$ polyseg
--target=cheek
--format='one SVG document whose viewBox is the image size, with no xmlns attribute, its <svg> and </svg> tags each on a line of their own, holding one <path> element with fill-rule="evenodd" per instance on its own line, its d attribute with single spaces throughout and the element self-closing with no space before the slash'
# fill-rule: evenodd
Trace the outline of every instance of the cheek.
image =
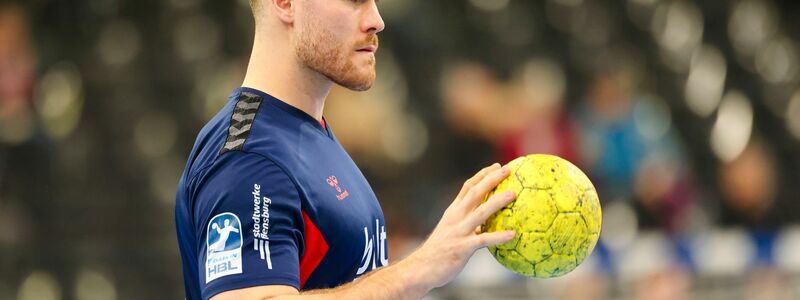
<svg viewBox="0 0 800 300">
<path fill-rule="evenodd" d="M 316 24 L 313 27 L 307 28 L 306 34 L 313 38 L 315 46 L 320 48 L 316 49 L 311 49 L 315 51 L 335 50 L 337 52 L 343 51 L 350 46 L 351 43 L 347 36 L 340 31 L 336 27 L 327 26 L 324 24 Z"/>
<path fill-rule="evenodd" d="M 332 12 L 320 19 L 318 25 L 322 28 L 318 28 L 327 32 L 330 37 L 335 41 L 336 47 L 342 48 L 345 47 L 351 47 L 355 44 L 358 31 L 353 16 L 349 15 L 349 12 Z"/>
</svg>

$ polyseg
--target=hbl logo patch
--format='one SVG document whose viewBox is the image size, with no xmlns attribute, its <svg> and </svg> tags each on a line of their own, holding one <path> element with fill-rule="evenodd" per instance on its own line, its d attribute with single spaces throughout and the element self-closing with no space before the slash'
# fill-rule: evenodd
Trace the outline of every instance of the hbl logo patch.
<svg viewBox="0 0 800 300">
<path fill-rule="evenodd" d="M 241 224 L 238 217 L 232 213 L 226 212 L 214 216 L 209 223 L 207 231 L 206 276 L 206 284 L 215 279 L 228 275 L 242 273 L 242 260 L 241 255 L 242 241 Z"/>
</svg>

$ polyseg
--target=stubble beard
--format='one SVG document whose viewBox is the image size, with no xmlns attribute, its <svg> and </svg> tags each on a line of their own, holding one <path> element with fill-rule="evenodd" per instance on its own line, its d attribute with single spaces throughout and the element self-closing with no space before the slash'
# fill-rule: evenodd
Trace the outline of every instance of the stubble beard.
<svg viewBox="0 0 800 300">
<path fill-rule="evenodd" d="M 351 59 L 352 52 L 348 48 L 343 51 L 331 32 L 319 25 L 316 30 L 311 30 L 300 32 L 298 43 L 295 47 L 295 52 L 299 61 L 307 67 L 321 74 L 340 86 L 356 91 L 364 91 L 369 89 L 373 84 L 376 76 L 375 71 L 375 64 L 374 57 L 370 59 L 369 66 L 361 67 L 356 66 Z M 377 44 L 377 35 L 370 38 L 374 40 Z"/>
</svg>

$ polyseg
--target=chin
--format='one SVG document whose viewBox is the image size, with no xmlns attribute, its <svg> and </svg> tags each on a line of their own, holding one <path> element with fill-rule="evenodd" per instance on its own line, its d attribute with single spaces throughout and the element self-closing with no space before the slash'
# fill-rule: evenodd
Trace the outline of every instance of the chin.
<svg viewBox="0 0 800 300">
<path fill-rule="evenodd" d="M 373 85 L 373 81 L 367 81 L 369 82 L 364 82 L 353 84 L 354 85 L 344 86 L 347 88 L 354 91 L 365 91 L 369 90 L 372 86 Z"/>
<path fill-rule="evenodd" d="M 341 80 L 335 80 L 336 83 L 344 87 L 354 91 L 364 91 L 368 90 L 373 86 L 376 76 L 374 69 L 369 69 L 371 70 L 366 70 L 357 74 L 352 74 L 353 76 L 347 76 Z"/>
</svg>

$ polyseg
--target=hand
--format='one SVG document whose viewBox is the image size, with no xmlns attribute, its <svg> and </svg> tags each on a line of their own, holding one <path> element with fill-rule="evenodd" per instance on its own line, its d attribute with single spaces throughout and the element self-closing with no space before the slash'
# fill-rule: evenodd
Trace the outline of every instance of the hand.
<svg viewBox="0 0 800 300">
<path fill-rule="evenodd" d="M 507 242 L 514 238 L 514 231 L 507 231 L 488 233 L 480 233 L 480 226 L 490 216 L 513 201 L 516 196 L 513 191 L 509 191 L 495 194 L 482 204 L 488 192 L 509 175 L 509 170 L 497 164 L 481 169 L 474 177 L 466 181 L 458 195 L 450 206 L 445 211 L 441 220 L 423 245 L 409 256 L 408 260 L 413 266 L 412 270 L 419 272 L 421 279 L 430 289 L 439 287 L 451 281 L 463 268 L 468 260 L 477 249 Z"/>
</svg>

